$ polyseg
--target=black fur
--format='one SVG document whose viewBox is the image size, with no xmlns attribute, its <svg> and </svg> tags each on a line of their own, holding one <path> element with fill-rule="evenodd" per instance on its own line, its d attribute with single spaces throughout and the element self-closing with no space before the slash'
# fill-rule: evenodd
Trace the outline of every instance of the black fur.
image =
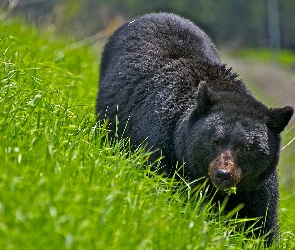
<svg viewBox="0 0 295 250">
<path fill-rule="evenodd" d="M 151 161 L 156 159 L 163 153 L 162 170 L 170 177 L 176 170 L 176 166 L 184 165 L 181 173 L 189 182 L 205 176 L 209 177 L 208 172 L 212 171 L 211 182 L 220 189 L 215 199 L 221 199 L 225 197 L 224 187 L 215 178 L 216 173 L 215 169 L 231 167 L 237 173 L 232 183 L 237 186 L 237 195 L 231 195 L 227 204 L 229 210 L 243 202 L 244 208 L 239 212 L 242 217 L 264 217 L 267 213 L 265 226 L 261 224 L 263 234 L 271 230 L 269 244 L 274 236 L 278 234 L 278 225 L 277 210 L 279 193 L 276 167 L 278 163 L 280 147 L 280 134 L 288 123 L 294 111 L 290 106 L 280 109 L 269 109 L 254 98 L 250 91 L 241 80 L 236 79 L 237 75 L 221 63 L 219 54 L 208 36 L 191 22 L 173 14 L 162 13 L 143 16 L 121 26 L 109 40 L 104 49 L 101 62 L 100 79 L 100 87 L 97 100 L 97 113 L 101 119 L 108 117 L 110 121 L 110 127 L 114 132 L 117 114 L 119 119 L 118 132 L 119 136 L 130 136 L 132 146 L 138 146 L 145 142 L 149 148 L 162 150 L 153 154 Z"/>
</svg>

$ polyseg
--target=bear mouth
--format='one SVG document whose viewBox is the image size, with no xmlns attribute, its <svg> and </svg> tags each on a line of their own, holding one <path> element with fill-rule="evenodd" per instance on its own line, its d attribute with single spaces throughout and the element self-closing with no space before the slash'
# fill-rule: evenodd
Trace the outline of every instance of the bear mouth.
<svg viewBox="0 0 295 250">
<path fill-rule="evenodd" d="M 236 189 L 236 184 L 238 183 L 234 183 L 230 181 L 229 182 L 231 183 L 221 183 L 219 179 L 217 180 L 212 181 L 212 179 L 210 178 L 212 183 L 214 187 L 221 191 L 225 192 L 229 192 L 234 193 Z"/>
</svg>

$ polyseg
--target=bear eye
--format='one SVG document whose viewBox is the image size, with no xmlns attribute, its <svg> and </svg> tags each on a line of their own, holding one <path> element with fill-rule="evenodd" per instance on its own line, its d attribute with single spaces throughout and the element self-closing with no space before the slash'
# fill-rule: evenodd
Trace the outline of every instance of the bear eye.
<svg viewBox="0 0 295 250">
<path fill-rule="evenodd" d="M 244 153 L 248 151 L 250 149 L 248 147 L 244 145 L 240 145 L 239 148 L 238 146 L 236 151 L 239 152 L 244 152 Z"/>
<path fill-rule="evenodd" d="M 219 141 L 217 140 L 213 140 L 212 142 L 212 146 L 215 148 L 219 146 Z"/>
</svg>

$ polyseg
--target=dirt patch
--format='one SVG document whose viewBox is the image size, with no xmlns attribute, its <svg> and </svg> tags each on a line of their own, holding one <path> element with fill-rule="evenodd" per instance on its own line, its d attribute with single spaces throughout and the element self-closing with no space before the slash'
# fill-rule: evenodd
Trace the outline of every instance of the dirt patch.
<svg viewBox="0 0 295 250">
<path fill-rule="evenodd" d="M 278 107 L 291 106 L 295 108 L 295 72 L 281 67 L 277 65 L 267 64 L 248 61 L 244 61 L 237 59 L 230 58 L 226 58 L 227 65 L 233 68 L 233 71 L 237 72 L 244 81 L 249 88 L 253 91 L 256 98 L 264 103 L 270 107 Z M 293 117 L 291 123 L 295 124 L 295 118 Z"/>
</svg>

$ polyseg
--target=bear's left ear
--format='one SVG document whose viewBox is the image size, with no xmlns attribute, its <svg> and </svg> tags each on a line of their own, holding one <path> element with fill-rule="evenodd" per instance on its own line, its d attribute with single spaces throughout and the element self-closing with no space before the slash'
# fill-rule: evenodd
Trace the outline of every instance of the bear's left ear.
<svg viewBox="0 0 295 250">
<path fill-rule="evenodd" d="M 287 106 L 283 108 L 279 108 L 269 109 L 268 114 L 269 117 L 266 125 L 269 129 L 278 134 L 282 132 L 287 125 L 291 118 L 294 112 L 294 110 L 292 107 L 288 106 Z"/>
</svg>

